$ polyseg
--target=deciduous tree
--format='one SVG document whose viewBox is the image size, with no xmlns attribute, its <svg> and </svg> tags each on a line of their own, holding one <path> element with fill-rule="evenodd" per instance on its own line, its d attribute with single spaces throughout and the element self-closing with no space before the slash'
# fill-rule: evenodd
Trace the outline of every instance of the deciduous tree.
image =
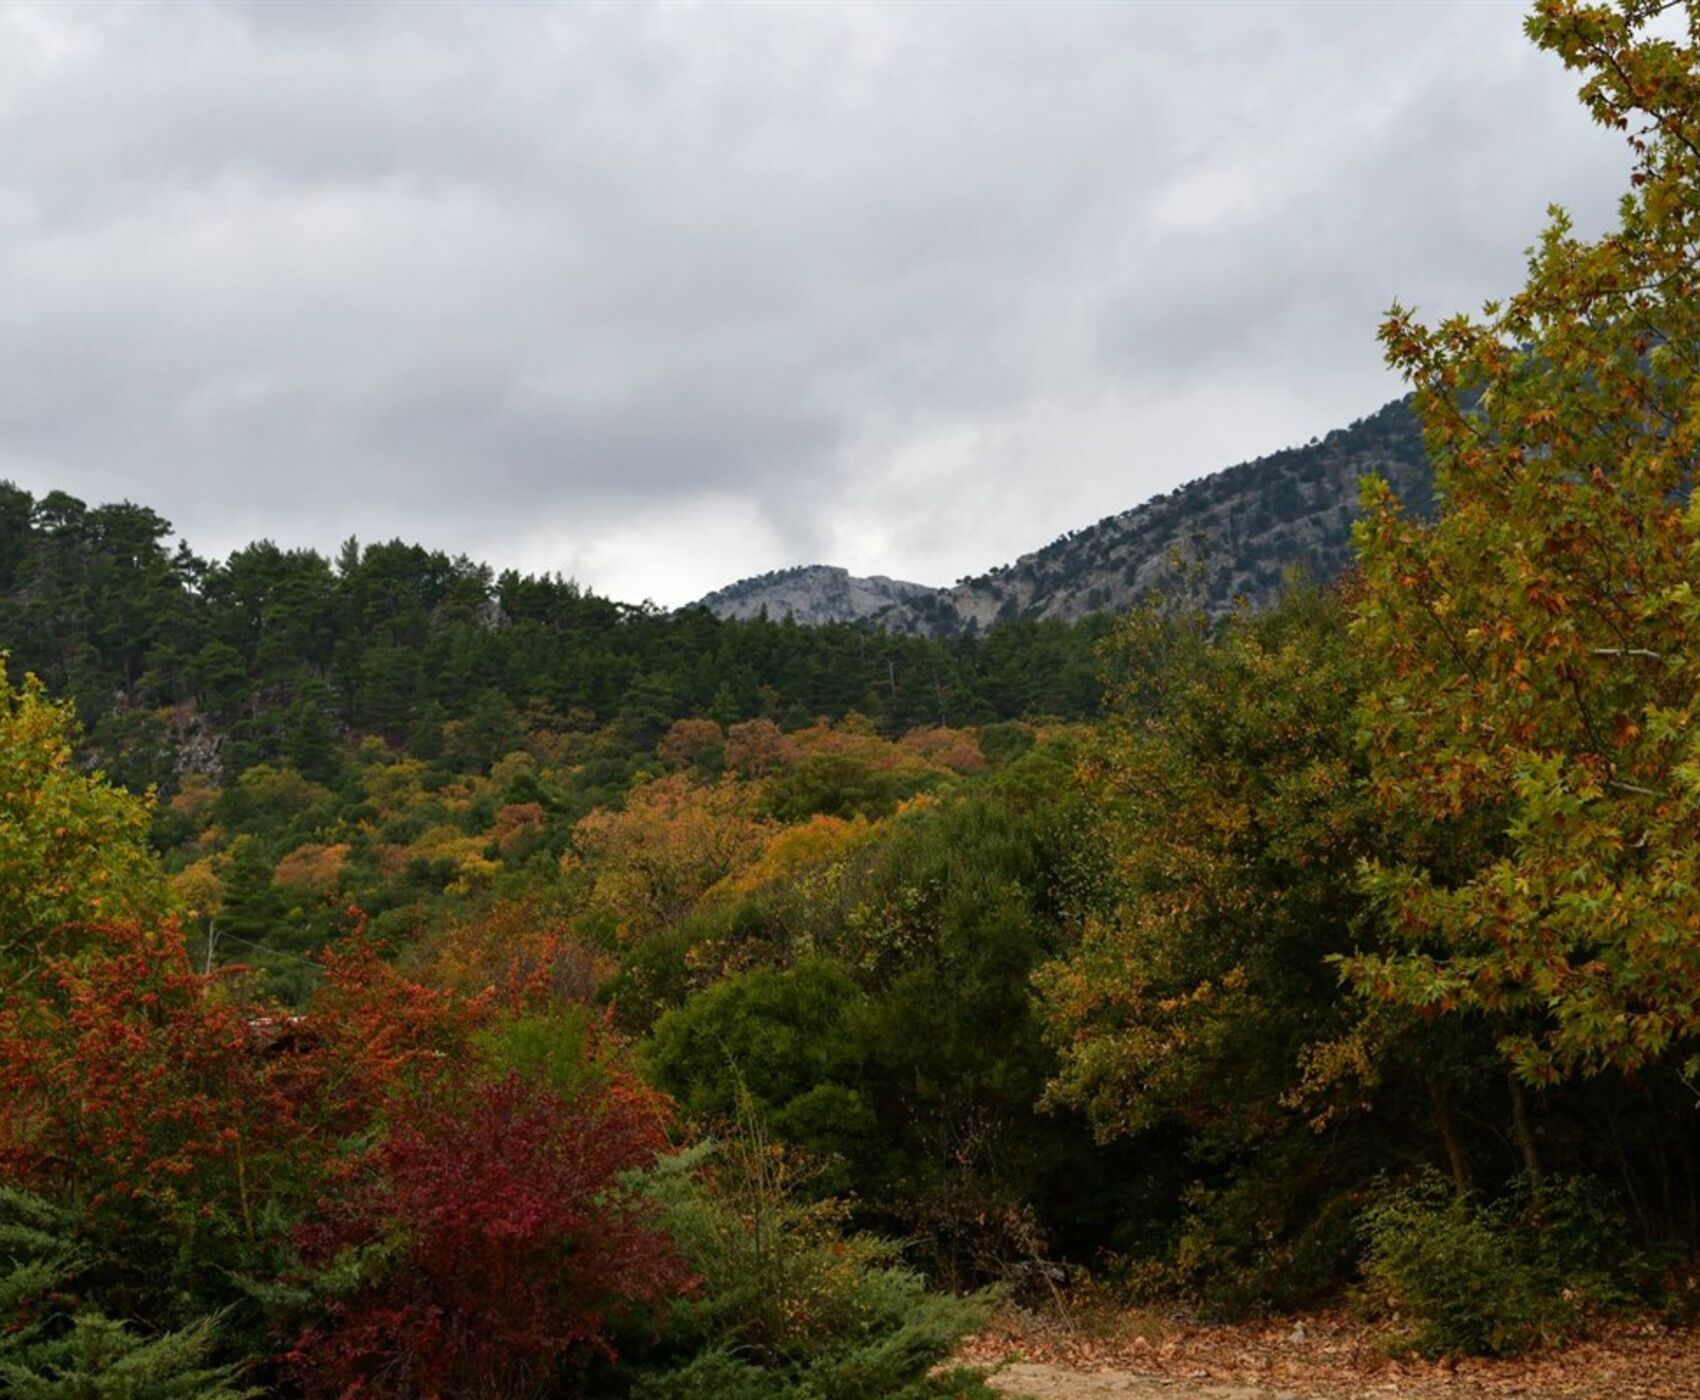
<svg viewBox="0 0 1700 1400">
<path fill-rule="evenodd" d="M 99 773 L 86 773 L 72 759 L 75 722 L 68 706 L 49 699 L 33 675 L 12 683 L 0 656 L 0 978 L 17 969 L 38 944 L 61 952 L 75 942 L 74 926 L 92 921 L 155 917 L 171 907 L 170 891 L 159 863 L 146 844 L 150 801 L 109 786 Z"/>
<path fill-rule="evenodd" d="M 1700 626 L 1700 502 L 1693 496 L 1700 455 L 1700 5 L 1631 0 L 1611 5 L 1541 0 L 1527 24 L 1532 39 L 1584 75 L 1583 100 L 1598 122 L 1627 132 L 1637 163 L 1615 229 L 1585 241 L 1560 210 L 1530 255 L 1527 284 L 1504 302 L 1430 326 L 1397 307 L 1382 331 L 1390 361 L 1413 380 L 1445 508 L 1432 529 L 1414 524 L 1378 486 L 1359 536 L 1367 585 L 1356 623 L 1357 646 L 1389 663 L 1362 707 L 1378 798 L 1440 820 L 1484 820 L 1504 833 L 1464 879 L 1397 861 L 1374 867 L 1367 886 L 1386 908 L 1397 939 L 1346 964 L 1364 993 L 1433 1013 L 1468 1012 L 1489 1017 L 1521 1075 L 1536 1081 L 1649 1065 L 1700 1045 Z"/>
</svg>

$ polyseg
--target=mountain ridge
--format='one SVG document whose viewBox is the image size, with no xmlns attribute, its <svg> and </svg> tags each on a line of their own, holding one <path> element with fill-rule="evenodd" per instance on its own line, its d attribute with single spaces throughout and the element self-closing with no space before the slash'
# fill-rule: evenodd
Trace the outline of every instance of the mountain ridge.
<svg viewBox="0 0 1700 1400">
<path fill-rule="evenodd" d="M 1209 612 L 1226 613 L 1240 598 L 1261 607 L 1278 597 L 1286 571 L 1299 566 L 1318 579 L 1334 579 L 1350 561 L 1351 523 L 1361 514 L 1357 483 L 1368 474 L 1383 475 L 1410 510 L 1425 516 L 1434 509 L 1433 476 L 1408 396 L 1319 438 L 1208 474 L 1059 538 L 1011 562 L 942 588 L 879 576 L 857 577 L 838 565 L 802 565 L 736 581 L 706 595 L 696 604 L 724 618 L 791 617 L 799 623 L 862 622 L 894 632 L 935 636 L 977 632 L 1001 620 L 1057 618 L 1068 622 L 1092 613 L 1120 611 L 1155 591 L 1183 585 Z"/>
</svg>

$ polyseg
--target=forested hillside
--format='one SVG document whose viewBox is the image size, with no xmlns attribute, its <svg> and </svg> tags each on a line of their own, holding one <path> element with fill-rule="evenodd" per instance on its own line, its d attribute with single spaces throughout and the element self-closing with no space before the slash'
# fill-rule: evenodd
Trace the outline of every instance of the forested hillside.
<svg viewBox="0 0 1700 1400">
<path fill-rule="evenodd" d="M 1350 561 L 1352 523 L 1361 516 L 1360 483 L 1369 476 L 1385 480 L 1414 514 L 1425 519 L 1434 512 L 1433 474 L 1409 400 L 1401 399 L 1326 437 L 1217 472 L 1061 538 L 1013 563 L 942 589 L 882 578 L 854 579 L 841 569 L 818 566 L 786 570 L 738 582 L 704 597 L 701 605 L 725 617 L 793 617 L 800 622 L 864 620 L 881 629 L 914 635 L 954 636 L 1014 620 L 1078 619 L 1105 611 L 1119 612 L 1152 595 L 1184 593 L 1214 615 L 1225 615 L 1240 601 L 1266 607 L 1280 596 L 1286 576 L 1296 569 L 1322 582 L 1338 577 Z"/>
<path fill-rule="evenodd" d="M 898 638 L 848 626 L 802 628 L 775 622 L 724 623 L 695 608 L 674 614 L 609 601 L 557 577 L 519 575 L 407 544 L 345 545 L 337 559 L 260 542 L 213 563 L 169 542 L 170 524 L 142 504 L 90 506 L 57 491 L 41 498 L 0 482 L 0 640 L 14 664 L 76 701 L 96 752 L 131 784 L 170 787 L 189 770 L 233 777 L 257 762 L 285 759 L 317 778 L 329 777 L 349 744 L 367 735 L 432 756 L 449 741 L 462 761 L 489 763 L 529 732 L 605 736 L 621 753 L 646 752 L 674 718 L 704 716 L 725 724 L 760 717 L 792 726 L 857 711 L 887 731 L 1038 715 L 1079 718 L 1095 711 L 1099 691 L 1092 651 L 1105 626 L 1024 625 L 956 644 Z"/>
<path fill-rule="evenodd" d="M 148 510 L 5 492 L 0 587 L 0 1389 L 31 1396 L 606 1397 L 610 1400 L 991 1400 L 991 1379 L 954 1359 L 996 1306 L 1149 1308 L 1204 1318 L 1348 1307 L 1378 1323 L 1386 1349 L 1444 1359 L 1555 1348 L 1627 1318 L 1646 1334 L 1693 1325 L 1700 1299 L 1700 600 L 1700 0 L 1685 6 L 1686 43 L 1649 31 L 1656 7 L 1540 3 L 1530 36 L 1588 78 L 1583 100 L 1606 126 L 1635 126 L 1635 178 L 1610 237 L 1586 241 L 1557 214 L 1514 297 L 1433 326 L 1396 305 L 1381 329 L 1388 360 L 1409 378 L 1443 509 L 1431 520 L 1372 479 L 1347 579 L 1220 615 L 1208 590 L 1152 599 L 1110 621 L 1014 621 L 948 640 L 618 607 L 558 580 L 503 575 L 399 543 L 323 557 L 257 545 L 215 565 L 164 545 L 166 525 Z"/>
</svg>

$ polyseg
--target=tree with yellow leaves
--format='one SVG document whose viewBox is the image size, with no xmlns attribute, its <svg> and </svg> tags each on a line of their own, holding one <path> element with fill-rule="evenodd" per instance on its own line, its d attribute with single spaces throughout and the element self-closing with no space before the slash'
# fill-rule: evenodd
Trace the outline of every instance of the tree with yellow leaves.
<svg viewBox="0 0 1700 1400">
<path fill-rule="evenodd" d="M 73 950 L 76 926 L 95 921 L 153 919 L 173 904 L 162 869 L 146 842 L 150 802 L 111 786 L 100 773 L 80 771 L 73 757 L 74 718 L 68 704 L 53 702 L 33 675 L 14 685 L 0 657 L 0 974 L 9 974 L 42 945 L 59 954 Z"/>
</svg>

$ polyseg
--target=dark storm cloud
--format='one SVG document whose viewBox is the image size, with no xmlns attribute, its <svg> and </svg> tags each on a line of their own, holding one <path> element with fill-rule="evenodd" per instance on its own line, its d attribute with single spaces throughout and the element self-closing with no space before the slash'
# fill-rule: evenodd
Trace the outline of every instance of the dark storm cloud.
<svg viewBox="0 0 1700 1400">
<path fill-rule="evenodd" d="M 989 564 L 1215 466 L 1325 430 L 1396 393 L 1373 345 L 1377 315 L 1395 295 L 1449 312 L 1513 286 L 1549 199 L 1598 224 L 1625 172 L 1616 140 L 1589 127 L 1560 68 L 1525 45 L 1513 7 L 1292 5 L 834 7 L 179 4 L 0 8 L 0 471 L 31 488 L 153 503 L 206 551 L 260 535 L 327 548 L 345 534 L 410 536 L 502 562 L 569 570 L 617 594 L 680 601 L 741 573 L 819 557 L 938 582 Z"/>
</svg>

